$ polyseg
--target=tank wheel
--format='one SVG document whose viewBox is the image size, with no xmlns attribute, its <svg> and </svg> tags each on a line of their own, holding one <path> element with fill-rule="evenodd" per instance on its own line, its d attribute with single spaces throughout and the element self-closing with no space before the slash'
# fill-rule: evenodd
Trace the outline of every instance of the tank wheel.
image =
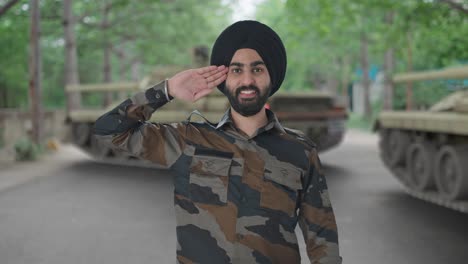
<svg viewBox="0 0 468 264">
<path fill-rule="evenodd" d="M 111 153 L 111 148 L 110 148 L 103 143 L 94 136 L 92 136 L 91 139 L 91 149 L 90 151 L 92 155 L 98 158 L 104 158 L 108 157 Z"/>
<path fill-rule="evenodd" d="M 72 132 L 71 130 L 73 141 L 74 143 L 80 146 L 84 146 L 88 144 L 91 132 L 91 124 L 87 123 L 73 123 L 72 126 Z"/>
<path fill-rule="evenodd" d="M 384 163 L 386 166 L 391 167 L 388 161 L 387 155 L 386 152 L 386 143 L 385 143 L 388 138 L 389 130 L 387 129 L 380 129 L 379 132 L 379 141 L 378 143 L 380 151 L 380 155 L 381 159 Z"/>
<path fill-rule="evenodd" d="M 410 142 L 410 138 L 408 133 L 402 131 L 396 130 L 385 130 L 382 134 L 381 146 L 383 158 L 390 167 L 395 167 L 402 164 L 406 158 L 406 150 Z"/>
<path fill-rule="evenodd" d="M 466 161 L 468 157 L 468 145 L 462 146 L 445 146 L 440 149 L 436 157 L 435 168 L 435 181 L 439 193 L 449 199 L 453 200 L 468 197 L 468 164 Z"/>
<path fill-rule="evenodd" d="M 419 191 L 423 191 L 434 187 L 435 183 L 433 175 L 433 168 L 434 160 L 436 152 L 436 148 L 432 145 L 428 143 L 412 143 L 408 148 L 406 154 L 406 159 L 407 175 L 406 182 L 411 188 Z"/>
</svg>

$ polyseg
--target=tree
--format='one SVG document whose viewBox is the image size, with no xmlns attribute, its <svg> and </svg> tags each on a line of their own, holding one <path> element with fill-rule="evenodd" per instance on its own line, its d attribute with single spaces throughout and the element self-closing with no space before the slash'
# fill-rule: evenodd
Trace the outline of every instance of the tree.
<svg viewBox="0 0 468 264">
<path fill-rule="evenodd" d="M 116 24 L 109 29 L 108 38 L 111 45 L 110 66 L 111 80 L 124 80 L 133 67 L 133 76 L 144 76 L 157 65 L 190 65 L 190 47 L 198 45 L 211 45 L 220 30 L 228 24 L 230 10 L 225 8 L 218 0 L 199 1 L 191 0 L 169 1 L 159 1 L 145 0 L 136 2 L 127 0 L 108 0 L 112 7 L 109 17 L 111 23 Z M 43 98 L 46 106 L 55 108 L 73 104 L 65 102 L 64 89 L 65 85 L 72 82 L 89 83 L 102 82 L 104 78 L 104 67 L 103 50 L 96 47 L 103 47 L 103 34 L 99 28 L 91 26 L 102 21 L 101 2 L 80 0 L 73 1 L 69 15 L 64 15 L 64 0 L 40 0 L 41 9 L 43 76 Z M 23 81 L 28 79 L 28 29 L 29 23 L 28 0 L 26 3 L 14 5 L 2 17 L 0 21 L 0 78 L 0 107 L 17 107 L 28 108 L 28 83 Z M 100 100 L 98 96 L 83 94 L 83 104 L 100 105 Z M 73 53 L 77 55 L 77 72 L 73 70 L 74 59 L 64 59 L 73 57 Z M 75 33 L 75 48 L 70 43 L 68 35 Z M 117 59 L 120 51 L 125 54 L 123 61 Z M 73 18 L 63 20 L 64 16 Z M 77 48 L 75 52 L 66 52 L 72 50 Z M 213 11 L 207 14 L 206 9 Z M 125 68 L 126 73 L 121 75 Z"/>
<path fill-rule="evenodd" d="M 401 107 L 400 89 L 396 87 L 395 92 L 398 97 L 393 100 L 393 87 L 390 80 L 393 73 L 408 70 L 410 60 L 415 70 L 437 68 L 468 61 L 468 51 L 463 43 L 468 43 L 467 19 L 460 7 L 450 6 L 445 0 L 433 1 L 410 0 L 404 1 L 382 0 L 338 0 L 334 1 L 320 0 L 301 1 L 297 0 L 266 0 L 259 9 L 258 17 L 276 27 L 284 39 L 288 54 L 290 64 L 285 82 L 286 88 L 297 87 L 304 89 L 318 89 L 323 86 L 324 80 L 330 80 L 335 76 L 341 76 L 342 92 L 346 92 L 345 85 L 350 76 L 351 69 L 367 68 L 366 64 L 377 66 L 384 69 L 385 75 L 384 106 L 388 109 L 393 106 Z M 426 89 L 422 98 L 432 98 L 428 101 L 433 101 L 433 91 Z M 415 94 L 421 95 L 423 89 L 421 85 L 414 85 Z M 366 75 L 367 71 L 363 70 L 362 80 L 365 85 L 368 81 Z M 366 116 L 370 116 L 370 104 L 366 103 Z M 448 0 L 448 2 L 455 2 L 460 5 L 462 1 Z M 411 59 L 409 59 L 409 47 L 411 47 Z M 412 37 L 409 45 L 407 35 Z M 354 81 L 358 80 L 358 76 L 353 76 Z M 368 57 L 368 63 L 364 62 Z"/>
<path fill-rule="evenodd" d="M 30 93 L 32 120 L 32 139 L 37 144 L 41 143 L 43 131 L 42 126 L 43 115 L 42 110 L 41 81 L 41 59 L 40 36 L 40 19 L 39 0 L 30 0 L 30 8 L 31 12 L 30 17 L 30 58 L 29 63 L 30 75 L 30 79 L 29 83 Z"/>
<path fill-rule="evenodd" d="M 122 79 L 123 65 L 118 66 L 118 62 L 130 65 L 135 61 L 145 64 L 182 64 L 178 59 L 183 58 L 187 65 L 190 45 L 199 45 L 201 40 L 206 43 L 211 40 L 205 37 L 211 35 L 210 38 L 214 38 L 213 32 L 222 26 L 220 17 L 207 16 L 202 10 L 209 9 L 216 10 L 221 7 L 219 1 L 212 0 L 201 3 L 193 0 L 157 2 L 153 1 L 131 2 L 127 0 L 116 0 L 112 1 L 101 2 L 101 6 L 94 4 L 94 10 L 81 23 L 89 35 L 93 35 L 89 44 L 102 46 L 102 78 L 104 82 L 112 82 L 114 75 L 118 75 L 118 79 Z M 107 94 L 104 100 L 106 106 L 112 99 L 112 94 Z M 123 59 L 128 57 L 129 62 L 125 63 Z M 216 21 L 216 24 L 207 21 Z M 158 25 L 165 25 L 164 28 Z"/>
<path fill-rule="evenodd" d="M 386 49 L 384 57 L 384 67 L 383 65 L 384 73 L 384 83 L 383 108 L 386 110 L 391 110 L 393 106 L 393 100 L 394 88 L 392 78 L 395 67 L 395 49 L 392 45 Z M 388 11 L 385 15 L 385 22 L 389 27 L 393 27 L 394 15 L 394 11 Z"/>
<path fill-rule="evenodd" d="M 0 17 L 5 13 L 12 7 L 20 1 L 18 0 L 10 0 L 1 7 L 0 8 Z"/>
<path fill-rule="evenodd" d="M 76 41 L 75 34 L 75 23 L 76 19 L 73 14 L 73 0 L 63 0 L 63 24 L 65 44 L 65 60 L 64 64 L 65 68 L 65 85 L 79 84 L 79 79 L 78 62 Z M 66 105 L 67 109 L 67 113 L 78 108 L 81 104 L 81 97 L 80 93 L 76 92 L 70 92 L 72 93 L 67 93 L 66 97 L 67 101 Z"/>
<path fill-rule="evenodd" d="M 468 8 L 466 7 L 468 4 L 466 1 L 466 0 L 463 2 L 463 0 L 458 2 L 457 1 L 449 0 L 436 0 L 439 2 L 444 3 L 448 5 L 453 9 L 457 10 L 465 14 L 466 15 L 468 15 Z"/>
</svg>

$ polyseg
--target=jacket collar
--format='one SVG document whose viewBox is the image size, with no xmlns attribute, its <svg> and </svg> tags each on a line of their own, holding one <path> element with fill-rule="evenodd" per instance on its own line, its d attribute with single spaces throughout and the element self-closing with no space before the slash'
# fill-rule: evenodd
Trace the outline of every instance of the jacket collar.
<svg viewBox="0 0 468 264">
<path fill-rule="evenodd" d="M 284 128 L 280 123 L 276 116 L 271 110 L 267 109 L 266 108 L 266 113 L 268 120 L 268 121 L 267 125 L 262 128 L 259 129 L 265 131 L 266 131 L 274 128 L 282 133 L 286 133 L 285 129 Z M 216 127 L 217 131 L 226 125 L 230 125 L 235 126 L 233 119 L 232 121 L 231 112 L 231 108 L 229 108 L 225 113 L 217 125 Z"/>
</svg>

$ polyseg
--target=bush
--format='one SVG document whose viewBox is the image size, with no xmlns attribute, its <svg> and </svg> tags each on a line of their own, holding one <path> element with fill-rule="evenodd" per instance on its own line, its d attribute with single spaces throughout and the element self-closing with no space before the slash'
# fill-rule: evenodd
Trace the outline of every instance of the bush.
<svg viewBox="0 0 468 264">
<path fill-rule="evenodd" d="M 41 153 L 42 151 L 40 146 L 34 143 L 29 139 L 22 139 L 17 141 L 14 145 L 15 153 L 15 159 L 18 161 L 31 161 L 36 160 Z"/>
</svg>

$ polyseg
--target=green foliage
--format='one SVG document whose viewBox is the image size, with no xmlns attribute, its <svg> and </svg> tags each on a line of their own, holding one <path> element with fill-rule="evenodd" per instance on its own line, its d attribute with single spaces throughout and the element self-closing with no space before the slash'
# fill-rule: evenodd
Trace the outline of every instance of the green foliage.
<svg viewBox="0 0 468 264">
<path fill-rule="evenodd" d="M 28 25 L 27 12 L 22 11 L 20 3 L 7 12 L 0 20 L 0 96 L 0 107 L 24 107 L 27 105 L 28 85 L 28 58 L 27 54 L 28 48 Z"/>
<path fill-rule="evenodd" d="M 14 144 L 15 154 L 15 159 L 18 161 L 31 161 L 36 160 L 43 151 L 42 147 L 34 143 L 29 139 L 23 139 L 19 140 Z"/>
<path fill-rule="evenodd" d="M 370 40 L 370 59 L 373 65 L 382 66 L 384 51 L 391 47 L 395 49 L 397 57 L 396 73 L 408 70 L 408 45 L 412 50 L 413 69 L 418 70 L 436 69 L 455 64 L 468 62 L 468 20 L 466 15 L 438 1 L 408 0 L 404 1 L 384 0 L 264 0 L 257 9 L 257 18 L 273 27 L 283 38 L 288 54 L 288 68 L 284 88 L 294 90 L 317 89 L 319 84 L 329 78 L 348 80 L 358 80 L 352 73 L 359 65 L 360 47 L 359 36 L 364 32 Z M 101 1 L 73 0 L 73 14 L 81 20 L 75 26 L 80 83 L 95 83 L 103 81 L 103 51 L 106 43 L 112 45 L 112 80 L 129 80 L 131 61 L 140 61 L 140 76 L 144 76 L 156 66 L 165 65 L 191 65 L 190 47 L 201 45 L 210 47 L 221 30 L 230 23 L 231 7 L 240 3 L 235 1 L 207 0 L 203 1 L 193 0 L 160 1 L 148 0 L 135 1 L 125 0 L 105 0 Z M 0 107 L 28 107 L 28 62 L 29 20 L 28 1 L 23 0 L 0 18 Z M 62 20 L 63 0 L 41 0 L 43 100 L 48 108 L 64 107 L 64 41 Z M 428 106 L 445 94 L 446 90 L 425 84 L 415 84 L 416 103 L 421 106 Z M 98 96 L 83 95 L 84 103 L 97 106 L 103 99 Z M 405 89 L 397 88 L 395 106 L 400 107 L 405 104 L 401 99 Z M 103 27 L 103 11 L 107 6 L 109 26 Z M 385 17 L 393 12 L 393 23 L 385 23 Z M 117 51 L 125 53 L 124 59 L 117 58 Z M 120 73 L 120 66 L 125 66 L 124 74 Z M 412 43 L 407 43 L 409 35 Z"/>
<path fill-rule="evenodd" d="M 102 3 L 80 1 L 77 9 L 92 11 L 85 19 L 85 23 L 77 26 L 77 39 L 79 50 L 80 75 L 83 83 L 88 82 L 102 82 L 102 56 L 104 44 L 108 41 L 113 45 L 115 50 L 123 50 L 128 58 L 133 58 L 142 62 L 145 66 L 145 73 L 150 70 L 156 65 L 191 65 L 190 49 L 197 45 L 205 45 L 210 46 L 217 34 L 227 23 L 227 17 L 219 1 L 206 1 L 184 0 L 182 1 L 117 1 L 118 5 L 113 5 L 109 13 L 109 21 L 112 26 L 104 30 L 98 26 L 102 21 L 102 15 L 99 10 L 102 9 Z M 120 61 L 116 60 L 112 64 L 113 74 L 113 79 L 121 79 L 118 73 Z M 77 14 L 85 12 L 77 10 Z M 206 10 L 216 11 L 207 13 Z M 213 15 L 218 10 L 219 14 Z"/>
<path fill-rule="evenodd" d="M 446 81 L 427 81 L 423 82 L 419 82 L 413 83 L 413 108 L 415 109 L 426 110 L 439 101 L 451 93 L 453 90 Z M 399 85 L 395 91 L 394 109 L 398 110 L 402 110 L 406 109 L 406 95 L 407 85 Z"/>
<path fill-rule="evenodd" d="M 366 131 L 371 131 L 372 126 L 372 122 L 366 119 L 361 115 L 354 113 L 350 113 L 349 118 L 347 121 L 346 126 L 347 124 L 347 128 L 351 128 Z"/>
<path fill-rule="evenodd" d="M 368 119 L 361 115 L 356 113 L 349 113 L 349 117 L 346 124 L 348 128 L 352 128 L 361 130 L 366 131 L 372 131 L 374 124 L 377 119 L 380 112 L 382 108 L 382 101 L 378 101 L 372 105 L 372 115 L 370 119 Z"/>
<path fill-rule="evenodd" d="M 228 24 L 231 10 L 218 0 L 208 0 L 204 1 L 192 0 L 163 1 L 145 0 L 140 1 L 116 0 L 90 1 L 86 0 L 73 0 L 73 13 L 79 20 L 75 27 L 80 83 L 103 83 L 103 53 L 106 42 L 112 45 L 112 55 L 111 72 L 113 81 L 121 80 L 126 81 L 130 80 L 130 66 L 133 61 L 139 61 L 141 73 L 142 77 L 158 65 L 191 65 L 191 48 L 198 45 L 205 45 L 210 47 L 218 33 Z M 0 18 L 0 107 L 28 107 L 28 66 L 29 20 L 28 1 L 24 0 L 17 4 Z M 40 0 L 41 14 L 42 86 L 44 104 L 50 108 L 65 107 L 64 85 L 64 63 L 65 51 L 64 32 L 62 23 L 63 7 L 63 0 Z M 84 95 L 84 102 L 93 105 L 98 105 L 101 97 Z M 102 26 L 104 7 L 108 8 L 108 27 Z M 117 51 L 123 51 L 125 56 L 123 61 L 117 58 Z M 126 65 L 125 72 L 122 76 L 119 71 L 121 65 Z"/>
<path fill-rule="evenodd" d="M 307 1 L 297 0 L 265 0 L 258 10 L 257 17 L 276 29 L 284 40 L 288 55 L 288 69 L 284 87 L 288 89 L 316 89 L 314 79 L 323 81 L 330 77 L 345 80 L 358 80 L 358 76 L 352 76 L 353 72 L 360 67 L 360 34 L 364 32 L 369 39 L 370 62 L 383 70 L 384 54 L 388 48 L 394 48 L 396 56 L 396 72 L 404 72 L 408 70 L 408 48 L 411 46 L 413 70 L 439 69 L 448 66 L 468 62 L 468 19 L 466 15 L 439 1 L 408 0 L 404 1 L 384 0 L 311 0 Z M 450 92 L 438 83 L 414 83 L 414 101 L 418 108 L 426 108 L 434 103 Z M 394 102 L 396 109 L 404 109 L 406 88 L 396 87 Z M 394 14 L 392 24 L 386 21 L 390 14 Z"/>
</svg>

